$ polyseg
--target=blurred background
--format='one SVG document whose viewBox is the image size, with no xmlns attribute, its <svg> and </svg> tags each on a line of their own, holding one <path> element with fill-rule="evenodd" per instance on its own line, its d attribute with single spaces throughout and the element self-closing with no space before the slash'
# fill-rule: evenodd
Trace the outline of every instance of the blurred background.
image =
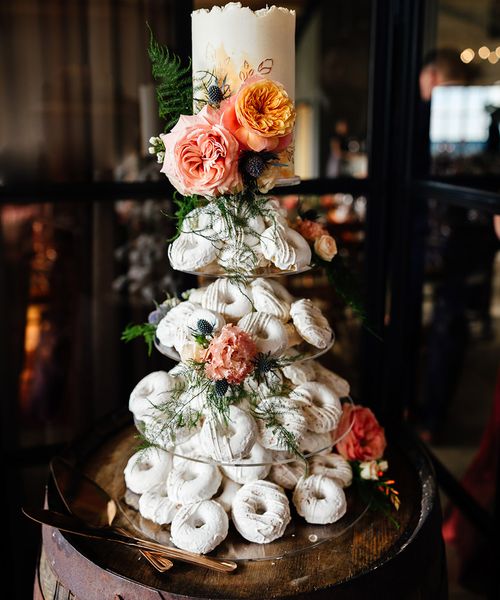
<svg viewBox="0 0 500 600">
<path fill-rule="evenodd" d="M 478 495 L 483 507 L 492 513 L 499 424 L 492 430 L 491 419 L 500 364 L 500 225 L 495 233 L 494 213 L 500 214 L 500 0 L 429 0 L 425 2 L 358 0 L 317 1 L 297 0 L 278 3 L 297 11 L 296 172 L 303 179 L 299 187 L 276 191 L 289 211 L 316 210 L 336 238 L 343 261 L 362 289 L 368 317 L 368 328 L 317 272 L 287 279 L 292 290 L 315 299 L 331 319 L 338 340 L 324 362 L 350 381 L 354 398 L 379 410 L 390 428 L 405 420 L 419 433 L 445 471 L 443 491 L 452 496 L 446 477 L 461 479 L 479 450 L 489 470 Z M 2 0 L 0 7 L 0 283 L 2 394 L 2 450 L 6 464 L 7 513 L 13 539 L 21 540 L 25 562 L 14 566 L 29 592 L 39 542 L 37 529 L 20 517 L 20 505 L 41 505 L 49 458 L 111 411 L 126 407 L 131 389 L 146 372 L 169 367 L 168 359 L 148 352 L 140 341 L 123 344 L 119 334 L 129 322 L 143 322 L 156 301 L 199 284 L 195 278 L 170 271 L 166 256 L 166 240 L 173 234 L 171 188 L 147 150 L 149 137 L 161 131 L 146 51 L 149 22 L 157 38 L 185 58 L 190 54 L 190 10 L 222 2 L 155 0 Z M 443 494 L 451 598 L 484 598 L 487 586 L 477 558 L 483 541 L 477 529 L 457 528 L 447 497 Z M 257 9 L 266 2 L 244 2 Z"/>
</svg>

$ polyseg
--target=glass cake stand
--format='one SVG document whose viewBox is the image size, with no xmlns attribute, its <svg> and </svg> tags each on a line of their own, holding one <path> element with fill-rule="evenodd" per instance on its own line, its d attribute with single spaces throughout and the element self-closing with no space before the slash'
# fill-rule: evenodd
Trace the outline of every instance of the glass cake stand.
<svg viewBox="0 0 500 600">
<path fill-rule="evenodd" d="M 248 272 L 242 272 L 241 277 L 249 279 L 249 280 L 257 277 L 264 278 L 268 278 L 301 274 L 310 271 L 316 267 L 314 266 L 308 266 L 293 270 L 281 270 L 274 266 L 260 267 Z M 212 278 L 230 278 L 231 274 L 218 264 L 210 265 L 197 270 L 188 270 L 176 269 L 177 271 L 186 273 L 187 274 Z"/>
<path fill-rule="evenodd" d="M 335 342 L 335 336 L 332 331 L 332 336 L 330 341 L 324 349 L 319 349 L 305 342 L 285 350 L 278 358 L 288 359 L 292 361 L 298 361 L 302 362 L 308 360 L 316 359 L 329 351 L 333 346 Z M 178 352 L 172 347 L 166 346 L 160 343 L 156 336 L 154 342 L 155 347 L 161 354 L 178 362 L 180 362 L 181 358 Z"/>
<path fill-rule="evenodd" d="M 222 559 L 228 559 L 236 561 L 278 560 L 283 557 L 303 551 L 340 536 L 347 532 L 367 511 L 369 503 L 362 498 L 355 486 L 344 488 L 347 502 L 347 510 L 345 515 L 335 523 L 327 525 L 315 525 L 307 523 L 295 510 L 291 499 L 292 491 L 284 490 L 289 498 L 292 518 L 283 536 L 268 544 L 259 544 L 247 541 L 239 534 L 231 522 L 228 537 L 209 555 Z M 126 489 L 119 501 L 119 506 L 128 524 L 130 531 L 167 545 L 172 545 L 170 534 L 170 526 L 157 524 L 143 517 L 138 510 L 139 495 Z M 248 468 L 267 465 L 272 467 L 298 461 L 297 457 L 283 452 L 283 457 L 265 463 L 259 462 L 251 463 L 238 461 L 224 462 L 205 457 L 189 457 L 174 448 L 169 453 L 179 459 L 219 466 Z M 327 447 L 305 454 L 305 460 L 318 455 L 334 446 L 349 433 L 353 425 L 353 418 L 342 431 L 336 431 Z M 353 404 L 351 397 L 342 398 L 343 403 Z M 141 422 L 136 421 L 137 430 L 142 431 Z"/>
<path fill-rule="evenodd" d="M 339 537 L 344 534 L 356 524 L 365 514 L 369 507 L 369 503 L 362 498 L 354 486 L 345 489 L 347 504 L 347 510 L 345 515 L 335 523 L 327 525 L 315 525 L 307 523 L 301 516 L 297 514 L 291 501 L 290 506 L 292 518 L 282 537 L 268 544 L 260 544 L 247 541 L 239 534 L 231 521 L 228 535 L 224 541 L 208 555 L 221 559 L 227 559 L 235 561 L 277 560 L 315 547 L 325 542 Z M 170 526 L 160 526 L 141 516 L 138 510 L 138 495 L 128 491 L 119 500 L 119 507 L 127 522 L 130 531 L 163 544 L 173 546 L 170 535 Z M 292 495 L 287 491 L 287 497 Z"/>
</svg>

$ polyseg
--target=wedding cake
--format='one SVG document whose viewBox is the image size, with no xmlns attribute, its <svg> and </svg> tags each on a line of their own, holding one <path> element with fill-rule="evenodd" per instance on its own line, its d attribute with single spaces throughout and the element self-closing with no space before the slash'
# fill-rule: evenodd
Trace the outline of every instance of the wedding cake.
<svg viewBox="0 0 500 600">
<path fill-rule="evenodd" d="M 137 507 L 142 517 L 170 530 L 170 541 L 182 549 L 200 553 L 212 552 L 226 537 L 231 525 L 250 544 L 269 544 L 285 535 L 292 519 L 325 526 L 343 519 L 348 506 L 346 492 L 356 476 L 379 481 L 388 465 L 381 459 L 385 446 L 383 431 L 370 410 L 351 404 L 348 383 L 316 360 L 334 344 L 333 330 L 324 315 L 309 299 L 293 297 L 276 277 L 330 264 L 336 253 L 336 243 L 320 222 L 299 219 L 292 223 L 277 198 L 265 194 L 274 187 L 296 181 L 293 171 L 295 12 L 274 6 L 254 12 L 234 2 L 221 7 L 193 12 L 192 90 L 193 114 L 181 114 L 172 128 L 150 141 L 165 174 L 182 198 L 178 235 L 167 252 L 173 269 L 215 277 L 207 286 L 189 290 L 182 299 L 168 298 L 151 313 L 145 330 L 160 352 L 179 361 L 172 370 L 149 373 L 131 392 L 129 407 L 147 446 L 130 457 L 124 473 L 127 489 L 140 496 Z"/>
</svg>

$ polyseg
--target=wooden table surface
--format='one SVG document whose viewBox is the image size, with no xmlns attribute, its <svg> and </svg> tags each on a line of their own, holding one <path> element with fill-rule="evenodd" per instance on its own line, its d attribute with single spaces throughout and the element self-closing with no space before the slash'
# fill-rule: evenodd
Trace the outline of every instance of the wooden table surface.
<svg viewBox="0 0 500 600">
<path fill-rule="evenodd" d="M 232 574 L 221 574 L 179 563 L 167 573 L 159 574 L 133 549 L 115 544 L 95 541 L 63 534 L 48 527 L 43 528 L 43 552 L 40 567 L 40 585 L 44 598 L 75 597 L 81 600 L 102 600 L 119 598 L 129 600 L 197 598 L 215 599 L 336 598 L 446 598 L 444 561 L 440 536 L 440 516 L 433 474 L 426 457 L 419 447 L 406 441 L 403 445 L 393 442 L 388 455 L 391 471 L 400 490 L 402 504 L 398 515 L 399 529 L 380 513 L 369 511 L 354 525 L 338 538 L 323 543 L 317 547 L 277 560 L 239 563 L 238 569 Z M 66 456 L 113 495 L 119 496 L 123 491 L 123 469 L 136 444 L 135 433 L 127 415 L 121 414 L 108 420 L 67 452 Z M 50 508 L 63 510 L 53 484 L 49 482 L 47 490 L 47 502 Z M 55 585 L 67 595 L 55 596 Z"/>
</svg>

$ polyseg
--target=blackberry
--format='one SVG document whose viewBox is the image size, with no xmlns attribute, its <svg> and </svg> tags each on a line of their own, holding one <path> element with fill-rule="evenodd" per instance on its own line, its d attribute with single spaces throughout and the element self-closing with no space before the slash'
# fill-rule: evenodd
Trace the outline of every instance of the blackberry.
<svg viewBox="0 0 500 600">
<path fill-rule="evenodd" d="M 208 322 L 207 320 L 203 319 L 199 319 L 197 322 L 197 327 L 199 332 L 203 335 L 208 336 L 206 335 L 211 335 L 213 331 L 213 325 Z"/>
<path fill-rule="evenodd" d="M 260 177 L 266 168 L 266 164 L 262 157 L 257 154 L 251 154 L 247 159 L 244 166 L 245 170 L 251 177 L 256 178 Z"/>
<path fill-rule="evenodd" d="M 229 386 L 227 380 L 224 379 L 216 381 L 214 386 L 216 394 L 219 396 L 223 396 L 225 395 L 227 391 Z"/>
<path fill-rule="evenodd" d="M 208 89 L 208 95 L 209 103 L 215 105 L 219 105 L 220 103 L 223 99 L 223 93 L 219 86 L 215 85 L 211 85 Z"/>
</svg>

